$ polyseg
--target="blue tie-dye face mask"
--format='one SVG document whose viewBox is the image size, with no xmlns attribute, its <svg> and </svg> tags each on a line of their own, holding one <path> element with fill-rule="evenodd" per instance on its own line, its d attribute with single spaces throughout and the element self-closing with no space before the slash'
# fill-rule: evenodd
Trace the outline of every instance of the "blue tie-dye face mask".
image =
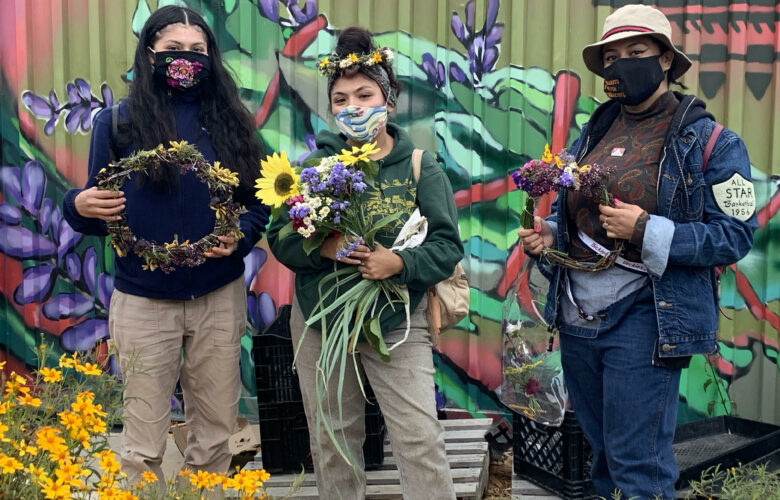
<svg viewBox="0 0 780 500">
<path fill-rule="evenodd" d="M 339 130 L 350 139 L 358 143 L 368 143 L 373 141 L 387 122 L 388 111 L 386 106 L 374 107 L 348 106 L 335 115 L 336 124 Z"/>
</svg>

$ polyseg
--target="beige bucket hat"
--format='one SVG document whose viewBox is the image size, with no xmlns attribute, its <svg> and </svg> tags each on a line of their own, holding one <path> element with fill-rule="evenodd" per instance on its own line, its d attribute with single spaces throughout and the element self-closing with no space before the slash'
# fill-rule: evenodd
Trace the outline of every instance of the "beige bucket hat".
<svg viewBox="0 0 780 500">
<path fill-rule="evenodd" d="M 674 57 L 670 70 L 671 79 L 675 80 L 685 73 L 692 64 L 689 58 L 675 47 L 671 39 L 672 32 L 670 23 L 664 14 L 655 8 L 645 5 L 632 4 L 624 6 L 616 10 L 606 18 L 604 22 L 602 36 L 599 42 L 587 46 L 582 50 L 583 59 L 588 69 L 599 76 L 603 76 L 602 46 L 608 43 L 626 38 L 644 35 L 651 36 L 673 51 Z"/>
</svg>

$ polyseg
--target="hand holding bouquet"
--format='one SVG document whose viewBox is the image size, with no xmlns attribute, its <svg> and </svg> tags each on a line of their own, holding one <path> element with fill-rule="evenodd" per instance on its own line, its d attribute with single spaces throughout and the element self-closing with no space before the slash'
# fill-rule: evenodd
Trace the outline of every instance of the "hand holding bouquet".
<svg viewBox="0 0 780 500">
<path fill-rule="evenodd" d="M 527 193 L 526 201 L 520 217 L 522 229 L 530 229 L 534 227 L 534 212 L 538 198 L 545 194 L 558 191 L 562 188 L 578 191 L 595 202 L 601 204 L 613 206 L 613 199 L 607 190 L 606 182 L 613 169 L 598 164 L 586 165 L 579 165 L 574 157 L 564 149 L 557 156 L 551 153 L 549 145 L 545 145 L 545 151 L 541 158 L 529 161 L 518 170 L 512 173 L 512 177 L 518 189 Z M 540 255 L 551 263 L 573 269 L 594 272 L 610 267 L 622 249 L 623 243 L 621 239 L 617 244 L 615 249 L 592 266 L 575 261 L 562 252 L 551 248 L 545 248 Z"/>
</svg>

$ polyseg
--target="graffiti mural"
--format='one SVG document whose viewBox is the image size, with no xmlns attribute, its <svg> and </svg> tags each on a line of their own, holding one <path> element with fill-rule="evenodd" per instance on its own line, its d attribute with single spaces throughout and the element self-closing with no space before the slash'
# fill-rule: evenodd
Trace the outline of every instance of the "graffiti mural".
<svg viewBox="0 0 780 500">
<path fill-rule="evenodd" d="M 324 85 L 315 69 L 316 60 L 330 52 L 340 28 L 361 22 L 374 32 L 377 42 L 395 50 L 395 67 L 404 87 L 394 119 L 414 135 L 419 145 L 435 153 L 454 187 L 472 294 L 470 315 L 442 337 L 436 353 L 438 403 L 443 410 L 496 417 L 495 440 L 503 442 L 512 428 L 494 391 L 501 381 L 501 309 L 506 300 L 517 300 L 527 315 L 526 327 L 544 328 L 537 317 L 546 286 L 518 247 L 516 234 L 523 198 L 507 176 L 548 144 L 557 151 L 570 143 L 604 96 L 578 57 L 582 46 L 599 37 L 594 27 L 623 0 L 532 2 L 500 0 L 448 0 L 444 2 L 412 2 L 412 14 L 404 13 L 408 2 L 297 0 L 126 0 L 112 3 L 109 17 L 106 0 L 82 1 L 84 12 L 55 6 L 45 24 L 23 1 L 0 3 L 0 131 L 3 140 L 0 179 L 0 355 L 8 370 L 23 371 L 33 365 L 31 346 L 42 339 L 54 345 L 53 358 L 64 352 L 93 350 L 106 357 L 108 303 L 113 289 L 113 255 L 104 239 L 75 233 L 62 218 L 60 206 L 65 189 L 85 182 L 89 132 L 95 114 L 125 95 L 137 32 L 154 9 L 169 4 L 187 5 L 201 12 L 217 34 L 224 58 L 236 74 L 243 98 L 269 151 L 287 151 L 290 157 L 302 159 L 313 149 L 316 132 L 332 126 Z M 777 367 L 780 324 L 780 277 L 777 256 L 779 155 L 770 148 L 780 128 L 757 124 L 751 115 L 769 118 L 776 111 L 780 7 L 767 0 L 658 0 L 695 67 L 683 82 L 705 99 L 722 122 L 745 137 L 753 161 L 760 211 L 754 251 L 722 275 L 721 294 L 725 315 L 721 328 L 721 355 L 717 358 L 697 357 L 685 373 L 681 389 L 681 421 L 736 410 L 742 415 L 780 423 L 780 390 Z M 246 259 L 248 326 L 242 345 L 243 414 L 253 417 L 255 386 L 251 336 L 272 322 L 279 307 L 292 301 L 292 276 L 261 244 Z M 736 96 L 743 103 L 745 115 L 731 101 Z M 84 61 L 65 54 L 91 54 Z M 549 198 L 539 209 L 549 212 Z M 589 19 L 585 29 L 576 22 Z"/>
</svg>

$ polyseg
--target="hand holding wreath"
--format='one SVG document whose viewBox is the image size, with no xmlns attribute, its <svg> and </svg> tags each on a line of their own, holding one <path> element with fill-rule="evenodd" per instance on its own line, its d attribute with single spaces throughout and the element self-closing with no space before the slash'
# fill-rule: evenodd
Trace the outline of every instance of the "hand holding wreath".
<svg viewBox="0 0 780 500">
<path fill-rule="evenodd" d="M 95 206 L 94 216 L 106 220 L 111 242 L 119 257 L 124 257 L 131 251 L 146 261 L 142 269 L 153 271 L 158 268 L 167 274 L 181 266 L 194 267 L 203 263 L 207 257 L 224 257 L 230 255 L 237 246 L 237 240 L 243 237 L 239 223 L 239 215 L 245 212 L 245 208 L 233 200 L 233 188 L 239 184 L 238 174 L 220 166 L 219 162 L 210 165 L 194 146 L 184 141 L 179 142 L 171 141 L 169 149 L 160 145 L 153 150 L 140 151 L 102 169 L 97 175 L 98 191 L 112 192 L 108 197 L 94 193 L 84 198 Z M 212 232 L 194 243 L 178 241 L 178 235 L 174 235 L 173 241 L 161 244 L 135 236 L 127 224 L 127 219 L 123 204 L 114 204 L 121 187 L 130 177 L 131 173 L 145 174 L 151 168 L 162 168 L 176 164 L 182 174 L 193 171 L 197 177 L 207 185 L 211 198 L 210 208 L 216 212 L 216 223 Z"/>
</svg>

